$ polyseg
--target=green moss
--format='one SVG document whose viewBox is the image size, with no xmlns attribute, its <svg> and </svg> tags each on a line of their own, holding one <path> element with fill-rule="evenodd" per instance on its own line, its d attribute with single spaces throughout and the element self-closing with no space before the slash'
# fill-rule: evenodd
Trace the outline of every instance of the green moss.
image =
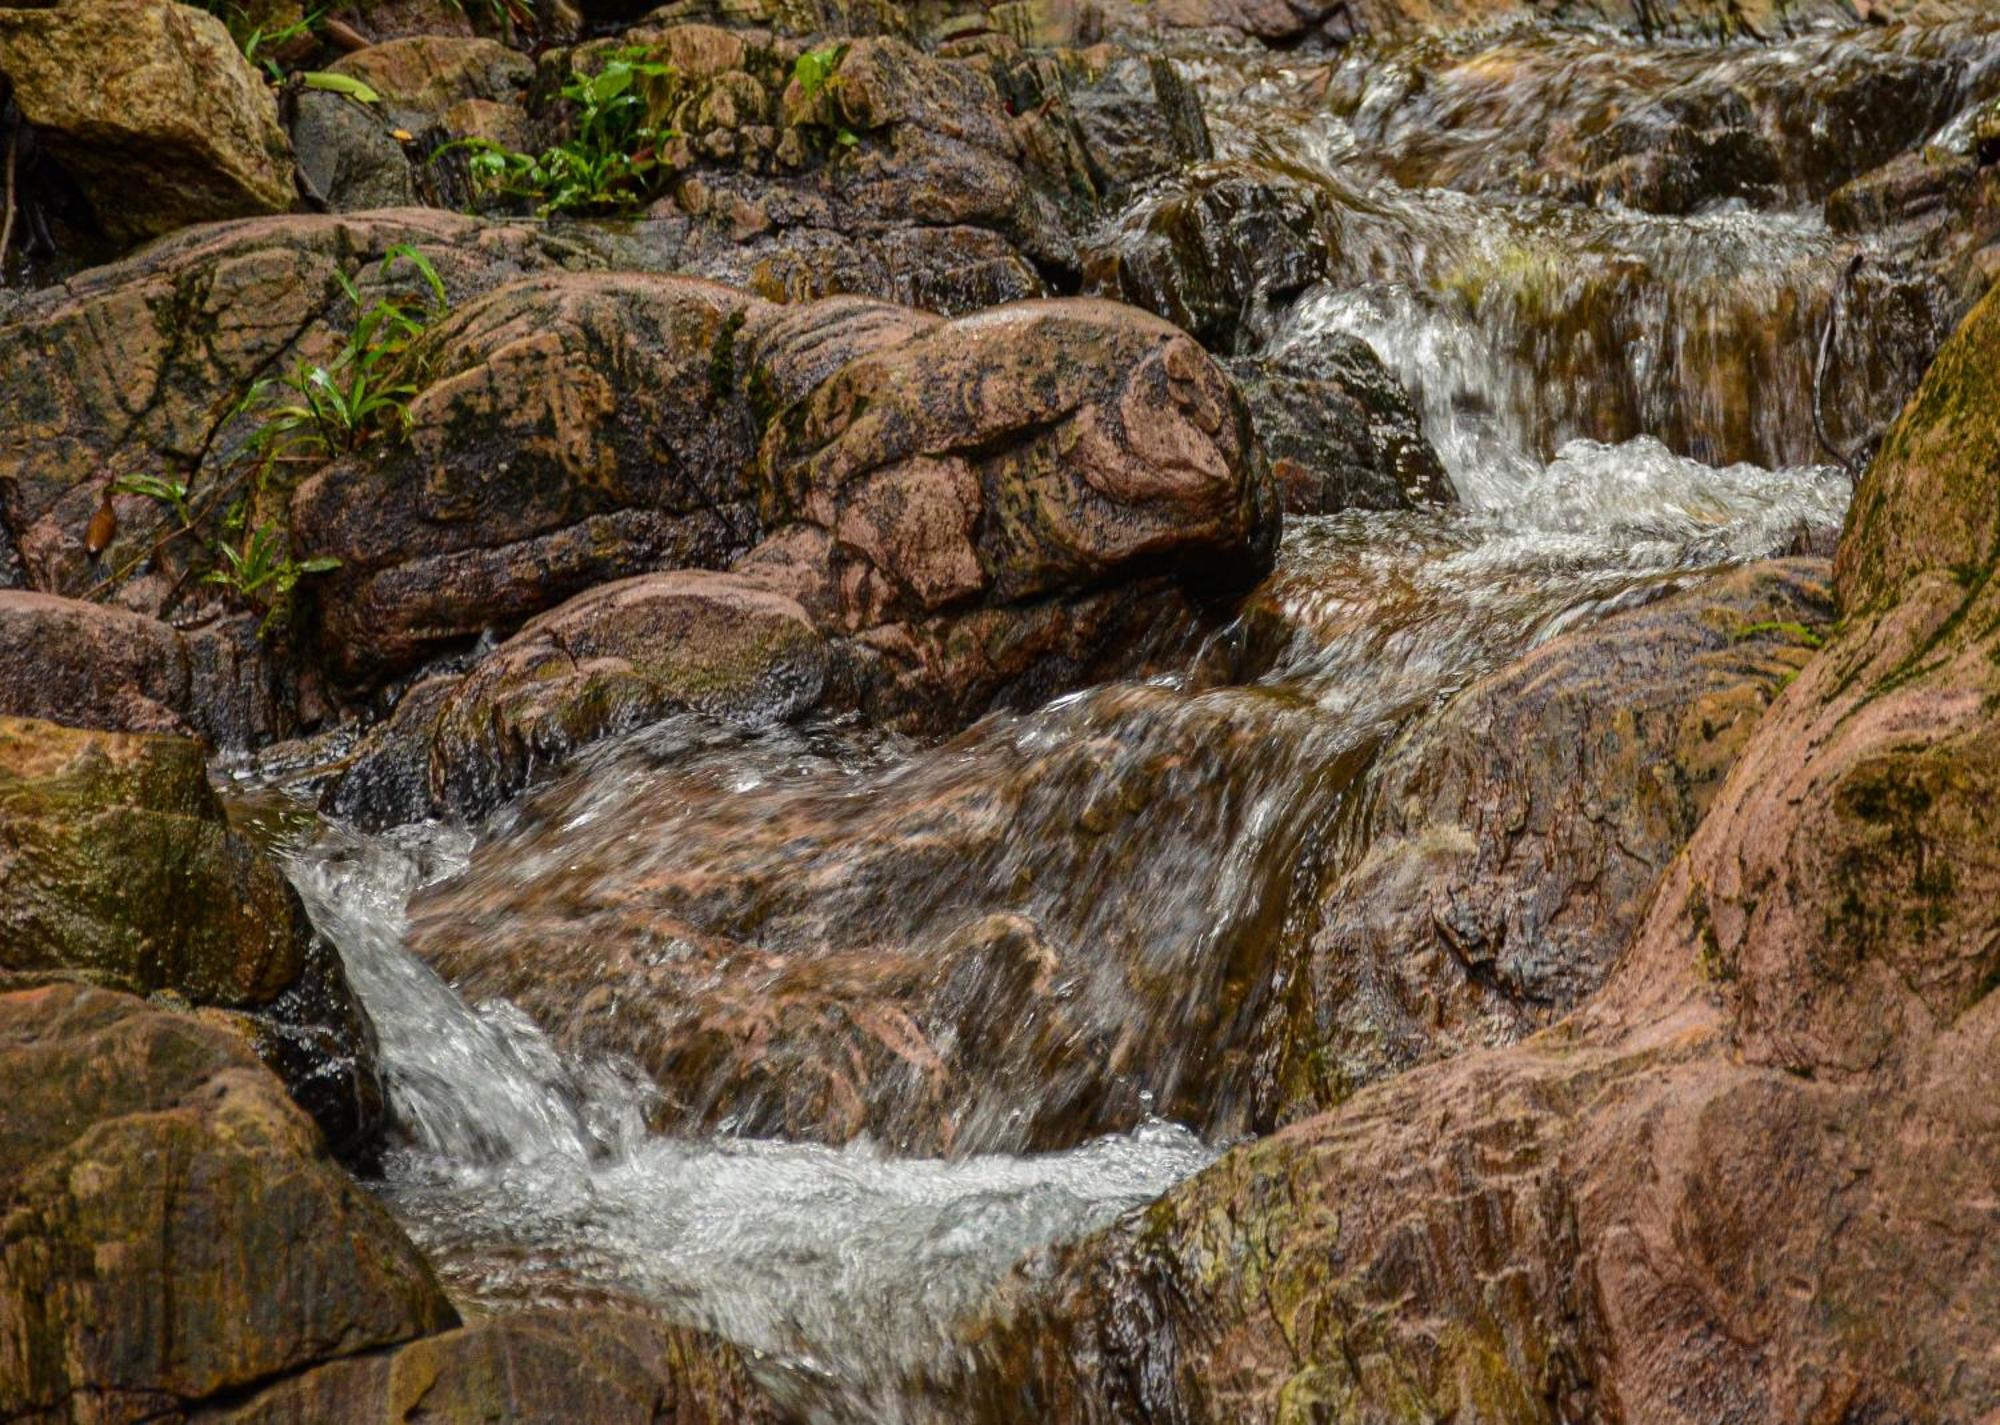
<svg viewBox="0 0 2000 1425">
<path fill-rule="evenodd" d="M 1725 953 L 1714 925 L 1706 887 L 1699 880 L 1691 880 L 1686 900 L 1688 919 L 1697 943 L 1697 963 L 1700 974 L 1714 983 L 1732 983 L 1737 978 L 1737 968 L 1733 959 Z"/>
<path fill-rule="evenodd" d="M 746 321 L 746 314 L 740 310 L 730 314 L 719 330 L 712 346 L 708 375 L 711 396 L 717 400 L 725 400 L 734 393 L 737 377 L 735 342 Z"/>
<path fill-rule="evenodd" d="M 1825 640 L 1821 633 L 1802 623 L 1791 621 L 1765 621 L 1748 625 L 1736 631 L 1733 641 L 1742 642 L 1760 637 L 1774 635 L 1807 648 L 1818 649 L 1824 645 Z"/>
</svg>

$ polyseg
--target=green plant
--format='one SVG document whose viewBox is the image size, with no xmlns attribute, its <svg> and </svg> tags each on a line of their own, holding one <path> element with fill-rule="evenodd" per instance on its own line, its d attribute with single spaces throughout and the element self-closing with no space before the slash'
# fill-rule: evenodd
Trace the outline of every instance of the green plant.
<svg viewBox="0 0 2000 1425">
<path fill-rule="evenodd" d="M 362 81 L 351 76 L 325 71 L 310 71 L 299 74 L 299 80 L 306 88 L 339 94 L 367 105 L 378 105 L 382 102 L 381 97 L 374 89 Z"/>
<path fill-rule="evenodd" d="M 486 196 L 535 203 L 538 213 L 614 214 L 631 210 L 654 196 L 653 183 L 659 168 L 658 145 L 673 133 L 648 124 L 648 104 L 640 89 L 642 80 L 672 75 L 672 66 L 646 59 L 645 49 L 626 49 L 609 56 L 595 73 L 573 75 L 560 92 L 574 109 L 568 138 L 534 156 L 480 140 L 462 141 L 475 182 Z"/>
<path fill-rule="evenodd" d="M 808 107 L 814 106 L 837 71 L 849 48 L 846 44 L 834 44 L 803 52 L 794 63 L 792 78 L 799 90 L 802 103 Z M 835 124 L 828 128 L 835 142 L 846 147 L 858 146 L 859 136 L 846 126 Z"/>
<path fill-rule="evenodd" d="M 324 10 L 306 10 L 295 20 L 275 25 L 259 22 L 254 11 L 239 0 L 184 0 L 222 20 L 247 59 L 262 66 L 274 80 L 283 78 L 284 68 L 265 51 L 281 49 L 294 41 L 319 32 L 324 18 Z"/>
<path fill-rule="evenodd" d="M 533 28 L 538 24 L 539 0 L 449 0 L 454 8 L 469 15 L 475 7 L 482 10 L 495 26 L 512 23 Z"/>
<path fill-rule="evenodd" d="M 365 305 L 358 287 L 342 273 L 338 276 L 344 292 L 357 311 L 356 320 L 340 350 L 329 363 L 302 363 L 275 381 L 253 388 L 253 396 L 275 387 L 290 396 L 271 409 L 252 442 L 268 458 L 301 452 L 331 455 L 356 451 L 379 435 L 400 433 L 407 421 L 407 405 L 418 389 L 407 368 L 409 348 L 447 308 L 446 289 L 432 264 L 414 247 L 399 244 L 384 255 L 385 276 L 398 261 L 408 262 L 422 280 L 427 294 L 416 299 L 388 295 Z"/>
<path fill-rule="evenodd" d="M 338 569 L 340 560 L 323 556 L 294 562 L 279 531 L 266 523 L 251 533 L 240 550 L 228 543 L 218 543 L 216 550 L 221 562 L 204 577 L 204 581 L 227 589 L 264 614 L 259 629 L 260 636 L 289 617 L 294 591 L 304 576 Z"/>
<path fill-rule="evenodd" d="M 288 617 L 294 590 L 303 577 L 339 567 L 331 557 L 293 561 L 278 530 L 266 524 L 246 533 L 253 510 L 268 508 L 273 471 L 281 463 L 317 464 L 385 435 L 401 436 L 407 422 L 407 401 L 417 390 L 422 372 L 412 345 L 448 308 L 447 290 L 432 264 L 414 246 L 398 245 L 385 252 L 379 273 L 386 282 L 405 268 L 418 279 L 413 288 L 365 301 L 358 284 L 339 273 L 340 289 L 356 311 L 354 320 L 331 362 L 298 364 L 283 377 L 252 384 L 221 419 L 219 429 L 247 416 L 258 421 L 251 435 L 199 498 L 191 495 L 189 480 L 146 474 L 130 474 L 113 483 L 114 491 L 154 498 L 172 511 L 176 525 L 90 593 L 93 598 L 115 589 L 138 568 L 157 559 L 168 546 L 207 527 L 222 531 L 207 542 L 213 564 L 202 580 L 224 588 L 265 615 L 258 631 L 263 635 Z M 193 560 L 181 577 L 185 581 L 200 565 Z"/>
<path fill-rule="evenodd" d="M 794 64 L 792 79 L 799 87 L 802 99 L 809 104 L 817 99 L 845 56 L 848 47 L 843 44 L 825 46 L 801 53 Z"/>
<path fill-rule="evenodd" d="M 172 479 L 150 474 L 132 474 L 119 478 L 112 486 L 113 492 L 148 497 L 166 505 L 173 513 L 180 529 L 190 528 L 196 518 L 189 507 L 189 487 L 184 480 Z"/>
</svg>

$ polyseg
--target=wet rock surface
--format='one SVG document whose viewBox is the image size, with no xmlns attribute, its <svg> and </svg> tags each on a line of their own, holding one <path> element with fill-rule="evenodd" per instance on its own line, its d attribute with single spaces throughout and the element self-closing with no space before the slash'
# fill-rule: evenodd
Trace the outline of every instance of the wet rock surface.
<svg viewBox="0 0 2000 1425">
<path fill-rule="evenodd" d="M 383 1425 L 430 1413 L 451 1419 L 586 1420 L 612 1425 L 753 1425 L 780 1419 L 746 1374 L 734 1352 L 693 1331 L 616 1313 L 569 1310 L 520 1313 L 484 1320 L 386 1352 L 318 1367 L 259 1394 L 243 1405 L 195 1412 L 192 1419 L 217 1425 L 305 1425 Z"/>
<path fill-rule="evenodd" d="M 230 829 L 209 786 L 200 745 L 183 738 L 83 732 L 29 719 L 4 718 L 0 731 L 0 968 L 18 972 L 69 973 L 135 993 L 156 994 L 225 1012 L 342 1149 L 363 1153 L 381 1130 L 385 1109 L 372 1028 L 346 980 L 333 947 L 313 930 L 294 892 L 273 862 Z"/>
<path fill-rule="evenodd" d="M 456 1317 L 415 1249 L 378 1204 L 327 1156 L 319 1134 L 235 1034 L 122 994 L 75 984 L 36 984 L 11 975 L 0 982 L 0 1075 L 9 1105 L 0 1138 L 0 1399 L 30 1419 L 175 1418 L 184 1410 L 326 1358 L 384 1348 L 454 1323 Z"/>
<path fill-rule="evenodd" d="M 790 719 L 818 704 L 828 672 L 824 640 L 798 604 L 734 575 L 676 571 L 602 585 L 532 622 L 439 697 L 413 691 L 359 752 L 335 794 L 336 807 L 378 821 L 419 806 L 463 817 L 484 814 L 589 743 L 686 709 L 749 726 Z"/>
<path fill-rule="evenodd" d="M 254 380 L 283 372 L 306 354 L 328 360 L 354 313 L 335 274 L 368 279 L 392 246 L 408 243 L 425 252 L 461 300 L 521 274 L 572 261 L 595 266 L 588 248 L 539 231 L 433 211 L 405 210 L 354 218 L 286 217 L 192 229 L 59 287 L 28 294 L 0 317 L 0 502 L 25 587 L 76 596 L 126 573 L 118 588 L 125 605 L 158 615 L 168 603 L 191 549 L 187 539 L 152 548 L 174 529 L 172 512 L 146 496 L 114 493 L 111 486 L 126 475 L 172 475 L 186 479 L 191 504 L 216 521 L 215 502 L 238 493 L 240 472 L 232 469 L 257 424 L 235 410 Z M 115 513 L 111 539 L 93 553 L 90 525 L 107 503 Z M 178 594 L 192 598 L 201 586 L 189 579 Z"/>
<path fill-rule="evenodd" d="M 1604 982 L 1633 933 L 1656 881 L 1693 832 L 1769 704 L 1809 660 L 1833 614 L 1827 564 L 1806 560 L 1750 566 L 1556 641 L 1479 682 L 1400 736 L 1374 771 L 1355 863 L 1322 891 L 1318 927 L 1279 998 L 1289 1022 L 1260 1051 L 1272 1065 L 1280 1120 L 1332 1105 L 1356 1088 L 1433 1058 L 1523 1037 L 1575 1008 Z"/>
<path fill-rule="evenodd" d="M 1532 1421 L 1611 1411 L 1663 1419 L 1980 1418 L 2000 1396 L 1979 1349 L 2000 1282 L 1982 1195 L 2000 1138 L 1967 1067 L 1990 1055 L 1996 1028 L 1986 823 L 1990 810 L 1990 468 L 1983 444 L 1957 445 L 1967 394 L 1984 388 L 1999 310 L 1989 299 L 1955 337 L 1870 471 L 1875 495 L 1858 508 L 1840 550 L 1837 587 L 1848 620 L 1766 716 L 1654 897 L 1619 971 L 1588 1006 L 1534 1040 L 1406 1074 L 1227 1159 L 1146 1214 L 1056 1262 L 985 1341 L 1003 1364 L 988 1413 L 1027 1404 L 1067 1419 L 1138 1420 L 1166 1411 L 1263 1412 L 1288 1399 L 1368 1414 L 1456 1409 Z M 1928 1274 L 1939 1252 L 1959 1264 L 1947 1284 Z"/>
<path fill-rule="evenodd" d="M 1224 366 L 1243 394 L 1287 514 L 1327 514 L 1346 509 L 1398 509 L 1452 502 L 1457 495 L 1402 385 L 1363 341 L 1337 338 L 1318 351 L 1282 357 L 1247 357 L 1228 360 Z"/>
<path fill-rule="evenodd" d="M 272 97 L 218 18 L 170 0 L 66 0 L 59 4 L 0 7 L 0 66 L 23 118 L 35 127 L 39 144 L 81 186 L 99 223 L 121 242 L 156 236 L 202 221 L 287 210 L 294 200 L 290 151 Z"/>
</svg>

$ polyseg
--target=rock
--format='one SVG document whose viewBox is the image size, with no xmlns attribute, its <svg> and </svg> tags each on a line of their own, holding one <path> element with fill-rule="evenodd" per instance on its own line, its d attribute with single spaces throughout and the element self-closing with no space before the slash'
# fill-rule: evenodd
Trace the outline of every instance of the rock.
<svg viewBox="0 0 2000 1425">
<path fill-rule="evenodd" d="M 1653 885 L 1691 835 L 1769 704 L 1817 648 L 1833 610 L 1821 560 L 1750 565 L 1548 643 L 1474 685 L 1400 735 L 1374 771 L 1354 863 L 1321 892 L 1317 934 L 1291 967 L 1257 1057 L 1270 1067 L 1278 1103 L 1258 1112 L 1266 1123 L 1331 1106 L 1356 1088 L 1427 1060 L 1527 1036 L 1582 1003 L 1608 976 L 1638 923 Z"/>
<path fill-rule="evenodd" d="M 2000 1270 L 1987 1187 L 2000 1172 L 2000 1124 L 1979 1068 L 2000 1052 L 2000 885 L 1993 859 L 2000 751 L 1991 709 L 2000 691 L 2000 585 L 1994 574 L 1993 442 L 1986 436 L 2000 298 L 1987 298 L 1952 339 L 1870 469 L 1835 562 L 1844 623 L 1759 723 L 1689 845 L 1661 880 L 1617 972 L 1585 1006 L 1530 1041 L 1413 1070 L 1243 1151 L 1008 1291 L 969 1348 L 986 1359 L 984 1408 L 958 1418 L 1129 1421 L 1313 1408 L 1365 1419 L 1414 1414 L 1526 1420 L 1980 1420 L 2000 1409 Z"/>
<path fill-rule="evenodd" d="M 339 793 L 338 805 L 426 810 L 463 817 L 480 816 L 588 743 L 683 709 L 749 726 L 787 720 L 817 704 L 827 674 L 823 639 L 798 605 L 731 574 L 673 571 L 598 586 L 531 622 L 438 700 L 411 694 L 360 752 Z M 414 769 L 404 742 L 413 737 L 427 752 L 417 786 L 397 787 Z"/>
<path fill-rule="evenodd" d="M 1277 357 L 1237 357 L 1222 363 L 1242 392 L 1260 441 L 1272 461 L 1273 477 L 1287 513 L 1322 514 L 1350 508 L 1405 509 L 1416 505 L 1454 503 L 1457 495 L 1406 391 L 1364 341 L 1337 335 L 1311 350 Z"/>
<path fill-rule="evenodd" d="M 779 1419 L 730 1347 L 697 1332 L 607 1311 L 543 1310 L 496 1316 L 383 1353 L 326 1364 L 261 1392 L 245 1403 L 195 1413 L 201 1425 L 388 1425 L 428 1414 L 451 1420 L 588 1421 L 595 1425 L 759 1425 Z"/>
<path fill-rule="evenodd" d="M 317 1131 L 235 1035 L 121 994 L 71 983 L 21 987 L 18 978 L 0 992 L 0 1086 L 9 1108 L 0 1123 L 0 1396 L 23 1418 L 155 1419 L 235 1394 L 330 1358 L 380 1350 L 454 1324 L 454 1313 L 421 1257 L 379 1204 L 327 1157 Z"/>
<path fill-rule="evenodd" d="M 1327 275 L 1330 236 L 1325 196 L 1308 185 L 1277 178 L 1247 165 L 1223 164 L 1203 168 L 1127 212 L 1116 229 L 1092 243 L 1083 256 L 1085 291 L 1118 299 L 1159 315 L 1192 334 L 1207 348 L 1224 353 L 1249 349 L 1263 336 L 1267 315 Z"/>
<path fill-rule="evenodd" d="M 364 38 L 379 44 L 406 38 L 436 36 L 459 38 L 471 36 L 473 32 L 472 16 L 479 13 L 479 5 L 469 7 L 458 0 L 346 0 L 330 8 L 327 17 L 347 25 Z"/>
<path fill-rule="evenodd" d="M 411 402 L 408 445 L 332 465 L 300 486 L 291 515 L 301 548 L 343 561 L 319 592 L 326 651 L 349 679 L 373 679 L 489 627 L 507 628 L 589 586 L 646 569 L 724 567 L 797 602 L 838 649 L 837 702 L 940 727 L 963 720 L 1058 658 L 1086 663 L 1106 648 L 1107 613 L 1128 630 L 1189 589 L 1242 585 L 1267 565 L 1276 516 L 1240 403 L 1224 378 L 1187 338 L 1136 313 L 1096 302 L 1024 304 L 954 323 L 865 301 L 786 309 L 695 280 L 623 275 L 526 281 L 464 308 L 426 340 L 435 380 Z M 1097 590 L 1168 571 L 1175 584 L 1128 584 L 1124 610 L 1102 608 Z"/>
<path fill-rule="evenodd" d="M 329 68 L 366 84 L 381 97 L 383 110 L 393 125 L 414 130 L 442 120 L 456 106 L 472 100 L 521 107 L 534 76 L 534 64 L 523 55 L 491 39 L 428 33 L 379 43 L 342 57 Z"/>
<path fill-rule="evenodd" d="M 1024 144 L 1043 151 L 1038 164 L 1047 173 L 1076 172 L 1087 183 L 1090 200 L 1120 200 L 1147 182 L 1189 164 L 1211 161 L 1215 155 L 1198 92 L 1172 61 L 1162 56 L 1143 58 L 1103 46 L 1084 51 L 1068 50 L 1005 57 L 994 62 L 993 74 L 1018 121 Z"/>
<path fill-rule="evenodd" d="M 436 264 L 458 302 L 518 275 L 567 262 L 595 265 L 601 260 L 576 239 L 426 209 L 362 216 L 261 219 L 181 233 L 119 263 L 85 272 L 62 286 L 23 295 L 0 319 L 0 526 L 17 553 L 27 588 L 79 595 L 112 572 L 146 564 L 153 545 L 173 528 L 166 506 L 140 495 L 111 496 L 119 532 L 93 561 L 84 544 L 87 527 L 118 477 L 139 474 L 185 478 L 197 508 L 228 486 L 257 421 L 228 416 L 254 379 L 289 368 L 309 352 L 322 360 L 353 317 L 337 273 L 378 292 L 382 258 L 396 244 L 415 244 Z M 129 606 L 160 613 L 192 541 L 167 545 L 156 588 L 129 579 L 119 590 Z M 200 597 L 197 579 L 181 584 L 183 598 Z"/>
<path fill-rule="evenodd" d="M 1073 97 L 1104 82 L 1086 66 L 1017 52 L 929 55 L 892 36 L 865 36 L 832 48 L 832 73 L 811 94 L 792 80 L 804 44 L 769 32 L 666 22 L 690 7 L 670 7 L 620 38 L 544 57 L 538 117 L 556 127 L 565 117 L 548 99 L 572 73 L 590 71 L 618 48 L 640 48 L 670 72 L 647 81 L 648 120 L 675 135 L 661 147 L 650 216 L 683 229 L 677 270 L 741 285 L 767 298 L 799 301 L 839 294 L 867 295 L 953 314 L 1044 294 L 1071 282 L 1077 262 L 1073 232 L 1094 222 L 1120 186 L 1179 162 L 1169 143 L 1198 144 L 1204 132 L 1192 91 L 1168 68 L 1162 82 L 1172 102 Z M 1134 107 L 1163 120 L 1151 135 L 1129 133 Z M 1093 116 L 1115 108 L 1125 117 L 1103 123 Z"/>
<path fill-rule="evenodd" d="M 410 905 L 411 947 L 469 996 L 509 998 L 568 1049 L 637 1062 L 661 1089 L 653 1124 L 664 1132 L 732 1131 L 840 1144 L 863 1133 L 901 1153 L 1029 1152 L 1070 1147 L 1159 1114 L 1203 1126 L 1228 1122 L 1249 1078 L 1242 1049 L 1269 976 L 1253 971 L 1271 924 L 1255 910 L 1219 916 L 1209 888 L 1259 873 L 1214 869 L 1219 850 L 1256 838 L 1305 777 L 1329 774 L 1317 711 L 1248 689 L 1219 689 L 1195 699 L 1176 689 L 1138 683 L 1096 690 L 1061 712 L 989 720 L 933 753 L 828 783 L 789 771 L 813 753 L 780 740 L 776 773 L 745 786 L 740 769 L 759 752 L 684 722 L 664 724 L 517 805 L 508 839 L 479 850 L 462 876 L 421 892 Z M 1077 897 L 1067 887 L 1103 883 L 1113 867 L 1121 879 L 1118 897 Z M 1291 863 L 1282 844 L 1270 854 L 1283 899 Z"/>
<path fill-rule="evenodd" d="M 340 94 L 308 90 L 298 94 L 290 134 L 300 173 L 329 211 L 342 212 L 411 206 L 417 201 L 416 186 L 404 148 L 369 107 Z"/>
<path fill-rule="evenodd" d="M 12 83 L 14 99 L 44 148 L 80 184 L 103 226 L 121 241 L 133 241 L 203 221 L 288 210 L 294 201 L 290 154 L 272 96 L 218 19 L 190 6 L 163 0 L 65 0 L 55 4 L 0 7 L 0 70 Z"/>
<path fill-rule="evenodd" d="M 1822 23 L 1852 24 L 1858 17 L 1880 22 L 1923 8 L 1930 0 L 1864 0 L 1858 7 L 1843 0 L 1608 0 L 1389 0 L 1164 0 L 1142 11 L 1148 22 L 1165 28 L 1227 29 L 1285 48 L 1311 44 L 1340 45 L 1362 35 L 1400 36 L 1498 28 L 1514 21 L 1547 20 L 1607 24 L 1637 36 L 1715 41 L 1780 37 Z"/>
<path fill-rule="evenodd" d="M 255 618 L 222 620 L 186 635 L 153 618 L 115 607 L 17 590 L 0 590 L 0 715 L 43 718 L 66 725 L 123 731 L 198 734 L 219 747 L 240 748 L 287 733 L 294 726 L 294 693 L 254 632 Z"/>
<path fill-rule="evenodd" d="M 320 591 L 321 636 L 336 667 L 349 678 L 408 668 L 428 653 L 492 627 L 504 630 L 596 584 L 653 569 L 724 566 L 755 542 L 754 423 L 733 373 L 716 366 L 754 301 L 713 283 L 623 275 L 550 278 L 519 284 L 461 307 L 425 341 L 434 378 L 409 404 L 409 441 L 375 456 L 340 461 L 306 480 L 292 503 L 292 525 L 303 548 L 343 561 Z"/>
<path fill-rule="evenodd" d="M 45 718 L 71 725 L 143 732 L 186 733 L 190 678 L 184 642 L 174 629 L 156 619 L 121 609 L 24 591 L 0 590 L 0 713 L 16 717 Z"/>
<path fill-rule="evenodd" d="M 77 974 L 136 994 L 170 993 L 188 1002 L 229 1012 L 343 1151 L 363 1151 L 380 1129 L 385 1110 L 371 1026 L 344 977 L 337 954 L 311 927 L 289 883 L 268 858 L 230 830 L 208 784 L 200 745 L 181 738 L 76 731 L 33 720 L 0 717 L 0 971 Z"/>
</svg>

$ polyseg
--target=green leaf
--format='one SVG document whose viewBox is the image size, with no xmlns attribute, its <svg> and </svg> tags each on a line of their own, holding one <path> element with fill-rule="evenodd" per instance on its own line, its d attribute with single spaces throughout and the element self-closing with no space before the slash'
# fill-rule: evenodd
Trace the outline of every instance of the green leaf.
<svg viewBox="0 0 2000 1425">
<path fill-rule="evenodd" d="M 368 85 L 350 76 L 326 71 L 304 72 L 300 77 L 305 86 L 311 89 L 343 95 L 364 104 L 374 105 L 382 103 L 380 95 Z"/>
</svg>

